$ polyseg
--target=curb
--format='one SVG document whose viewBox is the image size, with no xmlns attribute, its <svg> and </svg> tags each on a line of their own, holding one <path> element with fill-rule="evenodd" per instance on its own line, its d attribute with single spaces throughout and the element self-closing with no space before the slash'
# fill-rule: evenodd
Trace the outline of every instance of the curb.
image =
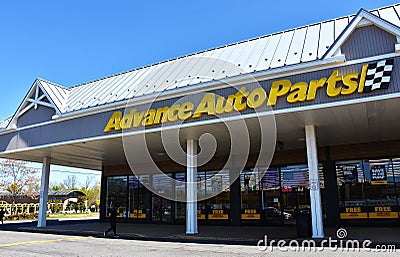
<svg viewBox="0 0 400 257">
<path fill-rule="evenodd" d="M 38 228 L 30 227 L 23 227 L 16 230 L 22 232 L 38 233 L 47 234 L 61 235 L 84 236 L 89 236 L 98 238 L 115 239 L 135 240 L 150 241 L 171 242 L 188 243 L 211 244 L 239 245 L 245 245 L 256 246 L 257 240 L 249 240 L 236 238 L 232 239 L 224 239 L 213 237 L 187 236 L 182 236 L 158 237 L 147 236 L 136 234 L 119 234 L 119 238 L 113 238 L 112 236 L 106 237 L 103 236 L 102 232 L 94 231 L 83 231 L 69 230 L 47 229 Z"/>
<path fill-rule="evenodd" d="M 133 233 L 131 234 L 119 234 L 119 238 L 113 238 L 112 236 L 106 237 L 103 236 L 102 232 L 96 231 L 83 231 L 69 230 L 47 229 L 32 227 L 22 227 L 17 229 L 17 231 L 22 232 L 39 233 L 46 234 L 63 235 L 80 236 L 100 238 L 111 239 L 137 240 L 148 241 L 171 242 L 186 243 L 209 244 L 239 245 L 254 246 L 256 247 L 260 239 L 229 238 L 209 237 L 204 237 L 193 235 L 179 235 L 164 237 L 159 237 L 147 236 Z M 311 240 L 313 238 L 297 238 L 299 239 L 291 238 L 277 238 L 276 240 L 268 240 L 267 245 L 277 246 L 279 241 L 282 240 L 286 241 L 286 247 L 290 241 L 295 240 L 300 243 Z M 400 249 L 400 242 L 378 241 L 370 243 L 369 248 L 374 248 L 380 245 L 394 245 L 396 249 Z M 330 238 L 323 238 L 321 239 L 314 239 L 318 247 L 323 240 L 327 240 Z M 346 241 L 357 240 L 361 243 L 364 239 L 345 238 L 341 240 Z M 339 246 L 339 242 L 333 245 Z"/>
</svg>

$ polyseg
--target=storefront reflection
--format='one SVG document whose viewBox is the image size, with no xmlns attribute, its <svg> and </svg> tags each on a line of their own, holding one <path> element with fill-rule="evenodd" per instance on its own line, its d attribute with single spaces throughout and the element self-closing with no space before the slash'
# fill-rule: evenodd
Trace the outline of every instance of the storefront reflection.
<svg viewBox="0 0 400 257">
<path fill-rule="evenodd" d="M 400 208 L 398 188 L 400 179 L 400 159 L 394 158 L 392 159 L 381 159 L 359 160 L 340 162 L 336 163 L 337 182 L 339 198 L 340 219 L 345 222 L 349 223 L 364 223 L 371 222 L 375 223 L 386 220 L 398 221 Z"/>
</svg>

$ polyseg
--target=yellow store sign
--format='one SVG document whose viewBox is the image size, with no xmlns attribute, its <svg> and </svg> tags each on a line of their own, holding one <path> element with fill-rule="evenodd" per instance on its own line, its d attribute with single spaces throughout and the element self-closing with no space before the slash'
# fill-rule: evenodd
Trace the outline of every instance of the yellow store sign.
<svg viewBox="0 0 400 257">
<path fill-rule="evenodd" d="M 260 220 L 261 218 L 260 213 L 258 213 L 256 209 L 246 209 L 245 208 L 244 213 L 241 214 L 241 219 L 244 220 Z"/>
<path fill-rule="evenodd" d="M 228 214 L 226 214 L 222 211 L 224 210 L 212 210 L 212 213 L 210 214 L 208 214 L 208 219 L 211 220 L 228 220 Z"/>
<path fill-rule="evenodd" d="M 363 211 L 361 207 L 346 207 L 345 210 L 345 212 L 341 212 L 340 214 L 340 218 L 343 219 L 367 219 L 368 217 L 368 213 Z"/>
<path fill-rule="evenodd" d="M 180 104 L 176 104 L 155 109 L 151 109 L 141 112 L 134 108 L 125 113 L 119 111 L 115 111 L 110 118 L 104 129 L 105 133 L 113 131 L 156 125 L 168 122 L 175 122 L 179 120 L 195 119 L 200 118 L 204 115 L 214 116 L 235 111 L 241 112 L 247 109 L 256 109 L 265 105 L 273 107 L 277 104 L 278 99 L 285 99 L 289 104 L 316 100 L 317 91 L 323 90 L 328 97 L 333 97 L 350 95 L 356 93 L 365 93 L 364 86 L 372 87 L 370 84 L 366 85 L 366 79 L 369 75 L 368 64 L 365 64 L 359 73 L 340 74 L 338 69 L 333 70 L 329 77 L 324 77 L 309 81 L 302 81 L 294 83 L 288 79 L 284 79 L 272 81 L 268 95 L 264 88 L 257 88 L 250 91 L 244 86 L 234 94 L 229 95 L 228 97 L 218 96 L 214 93 L 205 93 L 201 101 L 196 105 L 190 101 Z M 393 67 L 393 60 L 386 60 L 386 62 L 390 61 L 390 67 Z M 371 77 L 373 82 L 375 77 Z"/>
<path fill-rule="evenodd" d="M 399 216 L 398 212 L 395 212 L 393 211 L 391 206 L 377 206 L 375 207 L 374 208 L 374 212 L 370 212 L 369 215 L 370 218 L 376 219 L 395 218 L 395 219 L 399 218 Z"/>
<path fill-rule="evenodd" d="M 200 220 L 205 220 L 205 214 L 202 213 L 201 210 L 197 210 L 197 219 Z"/>
<path fill-rule="evenodd" d="M 146 219 L 146 213 L 143 212 L 143 210 L 140 210 L 134 209 L 132 213 L 130 213 L 130 218 L 145 219 Z"/>
</svg>

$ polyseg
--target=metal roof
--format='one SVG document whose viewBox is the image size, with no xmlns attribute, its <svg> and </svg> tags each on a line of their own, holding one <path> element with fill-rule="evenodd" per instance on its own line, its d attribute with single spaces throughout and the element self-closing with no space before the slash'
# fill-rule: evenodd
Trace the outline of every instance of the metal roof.
<svg viewBox="0 0 400 257">
<path fill-rule="evenodd" d="M 72 112 L 129 99 L 149 94 L 224 78 L 247 73 L 272 69 L 320 59 L 343 31 L 354 16 L 354 15 L 318 23 L 233 44 L 224 46 L 141 68 L 112 76 L 72 87 L 68 99 L 65 104 L 63 112 Z M 400 5 L 398 4 L 372 11 L 372 13 L 400 27 Z"/>
<path fill-rule="evenodd" d="M 68 95 L 71 90 L 71 89 L 62 86 L 49 81 L 45 80 L 41 78 L 36 79 L 39 81 L 42 86 L 53 102 L 60 111 L 60 112 L 64 112 L 64 108 Z"/>
<path fill-rule="evenodd" d="M 93 81 L 67 88 L 42 79 L 38 79 L 56 106 L 62 114 L 83 110 L 88 110 L 92 108 L 150 94 L 156 93 L 243 74 L 250 74 L 254 72 L 276 69 L 286 66 L 315 61 L 321 59 L 327 51 L 346 28 L 355 15 L 343 17 L 293 29 L 244 41 L 216 48 L 158 63 Z M 371 11 L 371 13 L 400 27 L 400 4 L 397 4 Z M 0 130 L 2 125 L 5 121 L 0 124 Z"/>
<path fill-rule="evenodd" d="M 51 196 L 67 196 L 71 194 L 72 193 L 77 192 L 82 195 L 86 195 L 85 193 L 79 190 L 60 190 L 56 191 L 49 191 L 48 195 Z"/>
<path fill-rule="evenodd" d="M 7 128 L 7 127 L 13 116 L 10 116 L 4 119 L 5 120 L 0 121 L 0 130 Z"/>
<path fill-rule="evenodd" d="M 77 192 L 82 195 L 86 195 L 85 193 L 79 190 L 74 190 L 70 189 L 72 190 L 63 190 L 49 191 L 48 194 L 50 196 L 67 196 L 72 193 Z M 0 191 L 0 196 L 4 196 L 11 195 L 11 193 L 7 191 Z M 35 192 L 31 195 L 39 195 L 39 192 Z M 25 194 L 19 193 L 18 196 L 26 196 Z"/>
</svg>

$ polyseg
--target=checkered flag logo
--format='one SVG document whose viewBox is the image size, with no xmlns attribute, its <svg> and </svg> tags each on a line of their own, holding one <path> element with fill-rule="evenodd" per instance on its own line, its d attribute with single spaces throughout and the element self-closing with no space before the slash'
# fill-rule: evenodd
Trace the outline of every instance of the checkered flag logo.
<svg viewBox="0 0 400 257">
<path fill-rule="evenodd" d="M 371 64 L 368 65 L 368 66 L 365 83 L 363 92 L 366 93 L 370 92 L 376 89 L 387 89 L 389 86 L 392 71 L 394 62 L 394 59 L 386 59 L 388 60 L 384 60 Z"/>
</svg>

